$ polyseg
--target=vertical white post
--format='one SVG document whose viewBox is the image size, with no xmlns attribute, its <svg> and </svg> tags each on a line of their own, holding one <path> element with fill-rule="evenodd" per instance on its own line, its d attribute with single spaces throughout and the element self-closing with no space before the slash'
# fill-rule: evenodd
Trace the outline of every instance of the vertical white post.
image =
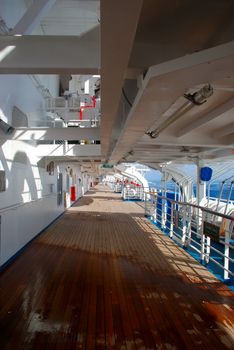
<svg viewBox="0 0 234 350">
<path fill-rule="evenodd" d="M 201 246 L 200 257 L 200 261 L 203 262 L 204 262 L 205 252 L 205 235 L 203 233 L 203 222 L 202 220 L 201 229 Z"/>
<path fill-rule="evenodd" d="M 174 225 L 173 227 L 174 215 L 174 204 L 175 203 L 171 202 L 171 209 L 170 224 L 170 233 L 169 235 L 171 239 L 173 236 L 173 231 Z"/>
<path fill-rule="evenodd" d="M 186 239 L 186 206 L 183 206 L 183 216 L 182 223 L 183 227 L 182 228 L 182 244 L 185 245 Z"/>
<path fill-rule="evenodd" d="M 154 218 L 154 222 L 157 222 L 157 218 L 158 214 L 157 210 L 158 202 L 158 193 L 155 193 L 155 203 Z"/>
<path fill-rule="evenodd" d="M 189 245 L 191 241 L 191 230 L 192 222 L 191 224 L 192 218 L 192 207 L 190 206 L 188 206 L 188 210 L 189 210 L 187 217 L 188 217 L 187 224 L 187 245 Z"/>
<path fill-rule="evenodd" d="M 91 80 L 87 79 L 84 84 L 84 92 L 85 94 L 89 94 L 90 86 L 90 81 Z"/>
<path fill-rule="evenodd" d="M 164 230 L 166 226 L 166 218 L 167 214 L 166 207 L 166 199 L 163 198 L 162 201 L 162 209 L 161 216 L 162 214 L 161 221 L 161 225 Z M 164 184 L 162 194 L 163 197 L 166 197 L 166 191 L 167 187 L 166 182 L 166 174 L 164 171 Z"/>
<path fill-rule="evenodd" d="M 202 165 L 201 160 L 198 159 L 197 162 L 197 204 L 200 205 L 201 205 L 203 200 L 206 196 L 206 183 L 201 181 L 200 178 L 200 169 Z M 202 213 L 200 209 L 197 209 L 197 233 L 200 233 L 202 237 L 203 234 L 202 221 Z"/>
<path fill-rule="evenodd" d="M 65 120 L 66 125 L 68 122 L 68 108 L 69 110 L 68 103 L 68 96 L 65 100 L 65 116 L 64 114 Z"/>
<path fill-rule="evenodd" d="M 207 265 L 209 263 L 210 251 L 211 240 L 210 237 L 207 236 L 206 239 L 206 252 L 205 261 Z"/>
<path fill-rule="evenodd" d="M 224 280 L 228 279 L 229 277 L 229 272 L 227 271 L 229 268 L 229 249 L 230 237 L 229 230 L 226 229 L 225 232 L 225 239 L 224 256 Z"/>
<path fill-rule="evenodd" d="M 163 230 L 165 227 L 165 201 L 166 200 L 162 199 L 161 206 L 161 226 Z"/>
<path fill-rule="evenodd" d="M 145 216 L 148 216 L 150 213 L 148 209 L 146 209 L 150 207 L 151 197 L 150 195 L 149 199 L 147 203 L 147 195 L 148 194 L 144 193 L 144 197 L 145 207 Z"/>
</svg>

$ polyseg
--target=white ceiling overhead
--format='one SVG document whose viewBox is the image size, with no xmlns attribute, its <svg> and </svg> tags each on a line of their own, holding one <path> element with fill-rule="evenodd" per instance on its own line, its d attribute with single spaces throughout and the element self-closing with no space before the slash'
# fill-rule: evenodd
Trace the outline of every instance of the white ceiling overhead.
<svg viewBox="0 0 234 350">
<path fill-rule="evenodd" d="M 234 0 L 156 0 L 99 0 L 57 0 L 44 17 L 40 18 L 40 24 L 34 32 L 38 37 L 0 37 L 0 43 L 15 47 L 11 54 L 0 61 L 0 72 L 11 74 L 16 73 L 95 74 L 101 73 L 101 142 L 103 159 L 116 163 L 124 160 L 152 164 L 157 164 L 173 160 L 188 161 L 201 157 L 206 158 L 233 156 L 232 149 L 234 145 L 234 125 L 233 120 L 234 96 Z M 211 84 L 214 91 L 204 104 L 197 106 L 183 95 L 195 93 L 206 84 Z M 28 7 L 33 4 L 33 0 L 21 0 Z M 152 139 L 147 133 L 156 130 L 158 134 Z M 99 60 L 99 50 L 101 46 L 101 67 Z M 99 23 L 100 21 L 101 43 L 100 45 Z"/>
<path fill-rule="evenodd" d="M 132 45 L 131 52 L 125 74 L 125 79 L 122 83 L 122 93 L 119 97 L 118 110 L 109 111 L 105 119 L 106 105 L 102 104 L 104 116 L 101 127 L 102 152 L 112 164 L 125 161 L 158 164 L 173 160 L 177 161 L 194 162 L 197 158 L 233 157 L 234 135 L 233 113 L 234 83 L 234 4 L 232 0 L 223 1 L 181 0 L 173 2 L 169 0 L 149 0 L 143 2 L 137 25 L 136 33 Z M 111 79 L 112 88 L 102 90 L 103 97 L 111 104 L 113 91 L 117 89 L 118 79 L 112 73 L 111 68 L 105 70 L 105 61 L 101 60 L 101 67 L 104 74 L 102 78 L 102 88 Z M 210 82 L 214 91 L 204 104 L 198 106 L 185 98 L 184 93 L 193 94 Z M 111 56 L 115 48 L 105 42 L 102 37 L 101 50 L 103 57 Z M 116 54 L 111 66 L 119 68 L 119 58 L 125 54 L 121 49 L 121 54 Z M 130 79 L 136 82 L 137 89 L 134 96 L 128 83 Z M 160 132 L 156 138 L 152 138 L 146 133 L 155 130 Z M 121 42 L 123 35 L 116 31 L 115 41 Z M 110 125 L 112 120 L 112 134 L 105 132 Z M 125 13 L 125 20 L 130 19 L 130 14 Z M 186 104 L 182 114 L 179 109 Z M 101 26 L 105 26 L 105 17 Z"/>
<path fill-rule="evenodd" d="M 99 24 L 100 14 L 100 2 L 97 0 L 57 0 L 45 17 L 41 20 L 40 24 L 40 28 L 37 28 L 33 34 L 58 35 L 81 35 L 94 28 Z"/>
</svg>

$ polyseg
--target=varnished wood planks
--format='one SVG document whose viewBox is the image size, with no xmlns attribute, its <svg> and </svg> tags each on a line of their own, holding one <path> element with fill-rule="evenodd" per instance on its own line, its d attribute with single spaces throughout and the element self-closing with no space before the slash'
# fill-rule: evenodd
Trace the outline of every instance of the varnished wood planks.
<svg viewBox="0 0 234 350">
<path fill-rule="evenodd" d="M 233 321 L 233 293 L 221 283 L 201 265 L 195 261 L 144 218 L 142 206 L 131 202 L 122 202 L 118 195 L 99 188 L 84 197 L 60 219 L 53 224 L 46 232 L 33 242 L 30 246 L 0 277 L 0 349 L 168 349 L 230 349 L 234 347 Z"/>
</svg>

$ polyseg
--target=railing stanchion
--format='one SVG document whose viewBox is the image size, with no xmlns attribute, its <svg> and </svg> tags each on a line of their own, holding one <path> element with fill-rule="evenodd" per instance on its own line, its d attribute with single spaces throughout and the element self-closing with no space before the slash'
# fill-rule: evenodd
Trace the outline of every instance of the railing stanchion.
<svg viewBox="0 0 234 350">
<path fill-rule="evenodd" d="M 147 215 L 147 205 L 146 200 L 147 196 L 145 192 L 144 195 L 144 200 L 145 214 L 145 218 Z"/>
<path fill-rule="evenodd" d="M 228 273 L 229 267 L 229 250 L 230 236 L 229 232 L 226 228 L 225 233 L 225 237 L 224 254 L 224 280 L 230 279 L 229 278 L 229 271 Z"/>
<path fill-rule="evenodd" d="M 192 219 L 192 207 L 188 207 L 187 223 L 187 246 L 190 245 L 191 241 L 191 235 Z"/>
<path fill-rule="evenodd" d="M 162 230 L 166 227 L 169 231 L 169 236 L 185 247 L 188 246 L 197 254 L 199 254 L 197 259 L 202 263 L 208 264 L 210 261 L 223 270 L 223 275 L 224 281 L 234 277 L 234 273 L 230 266 L 230 262 L 233 262 L 232 253 L 234 249 L 232 240 L 234 229 L 234 219 L 232 215 L 228 215 L 225 213 L 218 213 L 206 207 L 203 207 L 196 204 L 170 199 L 161 195 L 149 193 L 149 197 L 145 196 L 145 213 L 149 212 L 152 218 L 156 221 L 157 225 L 161 225 Z M 220 220 L 223 219 L 226 224 L 224 230 Z M 170 209 L 167 211 L 166 203 L 168 203 Z M 224 238 L 222 232 L 226 233 Z M 150 203 L 146 203 L 148 198 Z M 213 241 L 218 243 L 213 245 Z M 214 220 L 215 216 L 218 219 Z M 182 223 L 180 220 L 182 217 Z"/>
<path fill-rule="evenodd" d="M 156 196 L 155 199 L 155 207 L 154 216 L 154 220 L 157 224 L 158 216 L 158 210 L 157 212 L 158 206 L 158 196 Z"/>
<path fill-rule="evenodd" d="M 211 241 L 210 237 L 207 236 L 206 239 L 206 248 L 205 261 L 207 265 L 209 263 L 210 253 L 210 249 Z"/>
<path fill-rule="evenodd" d="M 165 200 L 163 196 L 161 204 L 161 228 L 164 229 L 165 227 L 165 218 L 164 220 L 165 214 Z"/>
<path fill-rule="evenodd" d="M 202 264 L 204 262 L 205 252 L 205 236 L 203 232 L 203 227 L 204 225 L 202 220 L 200 229 L 201 239 L 201 243 L 200 256 L 200 260 Z"/>
<path fill-rule="evenodd" d="M 171 209 L 170 224 L 170 236 L 172 239 L 173 235 L 173 231 L 174 225 L 173 227 L 174 215 L 174 204 L 175 203 L 171 202 Z"/>
<path fill-rule="evenodd" d="M 182 210 L 183 214 L 182 221 L 182 242 L 183 246 L 185 245 L 186 241 L 186 230 L 187 232 L 186 223 L 186 206 L 183 206 Z"/>
</svg>

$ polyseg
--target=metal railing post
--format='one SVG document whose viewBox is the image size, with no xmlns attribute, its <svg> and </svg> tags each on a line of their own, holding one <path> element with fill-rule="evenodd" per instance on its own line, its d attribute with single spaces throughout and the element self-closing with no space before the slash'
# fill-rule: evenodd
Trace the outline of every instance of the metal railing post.
<svg viewBox="0 0 234 350">
<path fill-rule="evenodd" d="M 229 271 L 228 273 L 229 267 L 229 250 L 230 236 L 229 232 L 226 228 L 225 233 L 225 237 L 224 254 L 224 280 L 230 279 L 229 278 Z"/>
<path fill-rule="evenodd" d="M 158 206 L 158 196 L 155 195 L 155 204 L 154 217 L 154 221 L 157 222 L 158 212 L 157 210 Z"/>
<path fill-rule="evenodd" d="M 187 223 L 187 235 L 186 233 L 187 237 L 187 240 L 186 245 L 188 246 L 190 244 L 191 238 L 191 228 L 192 222 L 191 224 L 192 218 L 192 207 L 189 206 L 188 208 Z"/>
<path fill-rule="evenodd" d="M 205 263 L 208 264 L 210 259 L 210 253 L 211 241 L 210 237 L 207 236 L 206 239 L 206 246 L 205 259 Z"/>
<path fill-rule="evenodd" d="M 147 215 L 147 195 L 144 191 L 144 200 L 145 214 L 145 218 Z"/>
<path fill-rule="evenodd" d="M 149 212 L 161 226 L 165 225 L 165 220 L 170 216 L 167 227 L 169 230 L 169 236 L 185 246 L 188 246 L 199 254 L 201 264 L 202 263 L 208 264 L 210 261 L 223 270 L 223 276 L 224 280 L 228 280 L 230 277 L 234 277 L 234 273 L 230 266 L 230 262 L 234 261 L 231 254 L 234 249 L 231 238 L 232 238 L 234 223 L 233 211 L 228 215 L 225 213 L 219 213 L 207 208 L 196 204 L 183 202 L 167 198 L 164 196 L 150 193 L 150 204 L 149 209 L 146 202 L 145 200 L 145 210 Z M 165 203 L 166 199 L 170 204 L 171 206 L 167 217 L 167 215 Z M 224 223 L 226 223 L 223 230 L 220 223 L 222 218 Z M 179 214 L 182 219 L 182 224 L 178 224 Z M 195 227 L 199 222 L 199 230 Z M 160 207 L 158 207 L 159 200 L 160 198 Z M 175 210 L 179 205 L 179 209 L 175 211 Z M 222 236 L 222 231 L 226 235 Z M 215 216 L 218 219 L 214 220 Z"/>
<path fill-rule="evenodd" d="M 201 242 L 200 257 L 200 262 L 202 263 L 204 262 L 205 254 L 205 236 L 203 230 L 203 225 L 204 227 L 203 221 L 202 219 L 201 224 L 200 230 L 201 238 Z"/>
<path fill-rule="evenodd" d="M 170 224 L 170 233 L 169 235 L 171 239 L 173 236 L 173 231 L 174 227 L 173 223 L 174 219 L 174 203 L 171 202 L 171 209 Z"/>
<path fill-rule="evenodd" d="M 164 217 L 164 203 L 165 205 L 164 199 L 162 199 L 161 206 L 161 227 L 163 230 L 165 226 Z"/>
<path fill-rule="evenodd" d="M 183 207 L 182 211 L 183 209 L 182 225 L 182 242 L 183 246 L 185 245 L 186 241 L 186 233 L 187 229 L 186 224 L 186 208 L 184 205 Z"/>
</svg>

